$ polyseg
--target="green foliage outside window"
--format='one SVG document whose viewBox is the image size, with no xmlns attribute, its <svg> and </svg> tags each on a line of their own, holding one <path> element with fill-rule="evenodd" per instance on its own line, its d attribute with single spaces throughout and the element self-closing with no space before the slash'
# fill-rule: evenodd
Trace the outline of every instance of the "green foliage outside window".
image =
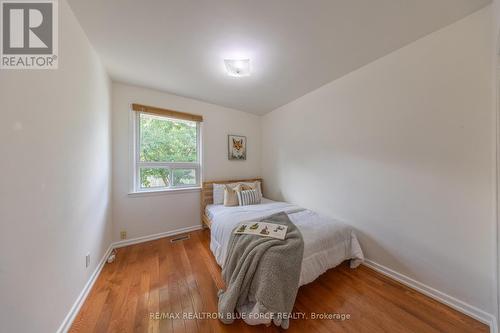
<svg viewBox="0 0 500 333">
<path fill-rule="evenodd" d="M 197 126 L 195 122 L 191 122 L 178 120 L 172 120 L 146 114 L 140 114 L 140 162 L 184 162 L 184 163 L 197 162 Z M 194 169 L 177 169 L 173 170 L 173 179 L 170 179 L 170 170 L 165 168 L 141 168 L 140 173 L 140 177 L 141 187 L 147 188 L 150 187 L 188 185 L 196 183 L 196 177 Z"/>
</svg>

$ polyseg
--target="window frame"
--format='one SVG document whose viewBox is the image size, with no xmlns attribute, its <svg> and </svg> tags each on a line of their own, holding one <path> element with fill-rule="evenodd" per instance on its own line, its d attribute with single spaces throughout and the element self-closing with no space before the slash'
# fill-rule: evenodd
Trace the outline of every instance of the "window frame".
<svg viewBox="0 0 500 333">
<path fill-rule="evenodd" d="M 131 111 L 132 127 L 133 134 L 132 136 L 132 166 L 131 189 L 130 194 L 141 193 L 164 192 L 168 192 L 197 189 L 201 189 L 202 173 L 202 122 L 196 121 L 191 121 L 196 123 L 196 127 L 197 141 L 196 145 L 197 149 L 197 158 L 196 162 L 142 162 L 140 159 L 140 120 L 141 114 L 150 115 L 172 121 L 190 121 L 188 120 L 178 119 L 174 117 L 164 116 L 141 111 Z M 195 184 L 185 185 L 174 185 L 158 187 L 145 188 L 141 187 L 140 180 L 140 172 L 141 168 L 158 168 L 162 169 L 167 168 L 169 169 L 170 178 L 173 184 L 173 173 L 175 169 L 195 169 Z"/>
</svg>

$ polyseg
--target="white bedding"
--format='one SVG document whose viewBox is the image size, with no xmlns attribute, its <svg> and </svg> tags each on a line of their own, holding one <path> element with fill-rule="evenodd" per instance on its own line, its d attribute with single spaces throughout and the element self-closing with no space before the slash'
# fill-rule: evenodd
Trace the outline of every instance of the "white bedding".
<svg viewBox="0 0 500 333">
<path fill-rule="evenodd" d="M 303 285 L 311 282 L 329 269 L 336 266 L 345 260 L 351 259 L 351 268 L 357 267 L 364 259 L 363 254 L 357 239 L 351 227 L 335 220 L 320 215 L 312 211 L 303 209 L 295 205 L 283 202 L 278 202 L 263 198 L 261 204 L 256 205 L 228 207 L 221 205 L 207 205 L 206 212 L 212 222 L 211 229 L 211 249 L 218 264 L 222 267 L 225 261 L 227 247 L 233 228 L 241 222 L 255 220 L 283 211 L 289 215 L 290 219 L 301 231 L 304 241 L 304 254 L 299 285 Z"/>
</svg>

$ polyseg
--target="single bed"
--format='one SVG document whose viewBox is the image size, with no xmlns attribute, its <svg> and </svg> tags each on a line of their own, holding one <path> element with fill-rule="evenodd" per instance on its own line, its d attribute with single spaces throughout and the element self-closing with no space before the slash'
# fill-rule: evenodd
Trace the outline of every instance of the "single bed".
<svg viewBox="0 0 500 333">
<path fill-rule="evenodd" d="M 241 222 L 256 220 L 280 212 L 286 212 L 291 220 L 301 232 L 304 240 L 304 253 L 299 286 L 312 282 L 320 275 L 346 260 L 350 260 L 351 269 L 357 267 L 364 259 L 361 248 L 352 227 L 340 222 L 314 212 L 289 203 L 275 201 L 263 198 L 260 204 L 254 205 L 229 207 L 213 204 L 213 184 L 221 184 L 260 181 L 262 186 L 262 179 L 239 180 L 204 182 L 202 189 L 202 221 L 211 230 L 211 242 L 210 247 L 218 264 L 223 267 L 226 257 L 227 246 L 233 229 Z"/>
</svg>

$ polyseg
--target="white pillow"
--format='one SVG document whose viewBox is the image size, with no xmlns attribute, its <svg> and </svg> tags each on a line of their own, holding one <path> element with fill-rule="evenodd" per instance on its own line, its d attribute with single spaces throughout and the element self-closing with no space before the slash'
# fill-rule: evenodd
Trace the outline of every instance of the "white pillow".
<svg viewBox="0 0 500 333">
<path fill-rule="evenodd" d="M 257 186 L 256 186 L 258 193 L 261 199 L 263 196 L 261 187 L 261 183 L 260 181 L 256 181 L 253 183 L 257 183 Z"/>
<path fill-rule="evenodd" d="M 251 186 L 257 183 L 256 189 L 260 197 L 262 198 L 261 182 L 260 181 L 256 181 L 256 182 L 240 182 L 228 184 L 220 184 L 214 183 L 213 186 L 213 204 L 217 205 L 225 203 L 224 202 L 224 186 L 227 185 L 233 187 L 234 187 L 241 183 L 242 184 L 249 185 Z"/>
<path fill-rule="evenodd" d="M 225 184 L 215 184 L 214 182 L 213 187 L 213 204 L 217 205 L 222 204 L 223 204 L 224 200 L 224 188 Z"/>
</svg>

